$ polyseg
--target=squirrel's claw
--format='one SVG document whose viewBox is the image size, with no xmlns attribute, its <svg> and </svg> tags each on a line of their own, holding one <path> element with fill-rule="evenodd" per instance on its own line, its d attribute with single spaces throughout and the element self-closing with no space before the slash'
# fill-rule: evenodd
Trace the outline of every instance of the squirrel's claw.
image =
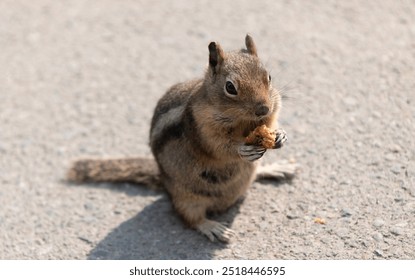
<svg viewBox="0 0 415 280">
<path fill-rule="evenodd" d="M 266 150 L 264 147 L 259 146 L 242 144 L 243 145 L 240 145 L 238 149 L 238 153 L 240 156 L 242 158 L 251 162 L 257 160 L 263 156 Z"/>
<path fill-rule="evenodd" d="M 282 147 L 283 145 L 287 140 L 288 139 L 286 133 L 283 129 L 279 129 L 276 131 L 276 135 L 275 144 L 273 148 L 274 149 L 278 149 Z"/>
<path fill-rule="evenodd" d="M 213 242 L 218 241 L 216 240 L 226 243 L 230 242 L 231 239 L 235 236 L 235 232 L 228 228 L 223 224 L 215 221 L 207 220 L 206 221 L 198 226 L 197 229 L 203 234 L 210 240 Z"/>
</svg>

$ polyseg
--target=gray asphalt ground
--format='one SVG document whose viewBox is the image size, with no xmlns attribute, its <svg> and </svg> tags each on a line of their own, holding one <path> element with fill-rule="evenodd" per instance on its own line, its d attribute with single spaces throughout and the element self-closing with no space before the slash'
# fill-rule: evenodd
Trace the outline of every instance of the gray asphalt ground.
<svg viewBox="0 0 415 280">
<path fill-rule="evenodd" d="M 271 1 L 126 1 L 104 1 L 0 0 L 0 259 L 415 259 L 415 1 Z M 207 46 L 210 41 L 219 41 L 226 50 L 242 48 L 247 31 L 255 38 L 260 56 L 272 73 L 274 84 L 285 94 L 281 122 L 290 139 L 282 150 L 268 152 L 264 161 L 270 162 L 282 159 L 296 160 L 302 170 L 292 182 L 254 183 L 245 202 L 215 219 L 229 222 L 238 236 L 228 245 L 214 243 L 184 226 L 174 212 L 166 195 L 128 184 L 69 184 L 63 179 L 71 160 L 82 157 L 125 157 L 150 154 L 148 142 L 150 120 L 157 101 L 168 87 L 175 83 L 203 75 L 208 56 Z M 326 224 L 314 223 L 315 217 L 324 219 Z"/>
</svg>

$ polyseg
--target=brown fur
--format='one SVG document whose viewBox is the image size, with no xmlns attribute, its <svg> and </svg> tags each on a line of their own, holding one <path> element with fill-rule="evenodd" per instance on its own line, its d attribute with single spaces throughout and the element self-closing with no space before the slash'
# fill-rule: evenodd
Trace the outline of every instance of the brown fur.
<svg viewBox="0 0 415 280">
<path fill-rule="evenodd" d="M 217 222 L 207 220 L 206 213 L 225 211 L 244 195 L 256 176 L 256 164 L 242 157 L 247 156 L 239 151 L 244 145 L 245 137 L 257 127 L 264 124 L 271 129 L 276 129 L 278 112 L 281 105 L 280 95 L 270 84 L 268 73 L 257 57 L 257 49 L 252 38 L 248 34 L 245 40 L 247 49 L 242 51 L 225 53 L 218 43 L 212 42 L 209 46 L 209 66 L 203 79 L 195 80 L 175 85 L 158 102 L 152 121 L 150 133 L 150 145 L 156 161 L 139 158 L 127 160 L 89 160 L 76 162 L 68 174 L 68 178 L 74 181 L 128 181 L 147 184 L 161 184 L 170 195 L 175 209 L 188 225 L 200 231 L 212 240 L 229 241 L 233 232 Z M 237 95 L 231 95 L 225 92 L 225 86 L 228 80 L 236 87 Z"/>
<path fill-rule="evenodd" d="M 76 161 L 69 170 L 66 177 L 73 182 L 127 182 L 144 184 L 156 188 L 160 188 L 161 183 L 160 178 L 160 174 L 156 162 L 151 158 L 129 158 L 127 159 L 84 159 Z"/>
</svg>

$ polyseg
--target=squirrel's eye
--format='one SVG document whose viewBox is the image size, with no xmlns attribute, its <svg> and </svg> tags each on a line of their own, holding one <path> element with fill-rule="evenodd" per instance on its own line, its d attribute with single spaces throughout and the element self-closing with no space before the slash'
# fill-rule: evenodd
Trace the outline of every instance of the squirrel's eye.
<svg viewBox="0 0 415 280">
<path fill-rule="evenodd" d="M 269 82 L 271 82 L 271 75 L 269 75 L 268 80 L 269 78 Z"/>
<path fill-rule="evenodd" d="M 235 87 L 232 82 L 228 81 L 227 81 L 225 85 L 225 88 L 228 94 L 233 95 L 237 95 L 237 91 Z"/>
</svg>

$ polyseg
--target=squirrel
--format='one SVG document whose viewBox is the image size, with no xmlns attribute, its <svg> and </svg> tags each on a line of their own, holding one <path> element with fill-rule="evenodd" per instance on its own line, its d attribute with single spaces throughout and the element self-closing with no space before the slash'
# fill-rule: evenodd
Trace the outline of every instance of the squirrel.
<svg viewBox="0 0 415 280">
<path fill-rule="evenodd" d="M 243 197 L 254 180 L 262 178 L 290 178 L 295 174 L 296 164 L 271 164 L 267 166 L 257 166 L 257 160 L 263 156 L 267 149 L 259 145 L 250 145 L 245 143 L 245 137 L 258 126 L 265 125 L 276 132 L 274 149 L 281 148 L 287 139 L 285 131 L 277 128 L 277 120 L 281 105 L 281 97 L 279 91 L 271 85 L 271 76 L 258 57 L 256 45 L 248 33 L 245 38 L 246 48 L 238 51 L 224 52 L 219 43 L 211 42 L 208 46 L 209 53 L 208 66 L 205 72 L 204 78 L 176 84 L 170 88 L 158 102 L 151 122 L 150 137 L 150 145 L 154 158 L 143 157 L 120 159 L 86 159 L 75 161 L 66 176 L 69 180 L 75 182 L 128 182 L 161 187 L 169 194 L 175 210 L 187 225 L 197 230 L 213 241 L 229 242 L 235 234 L 227 225 L 207 218 L 207 213 L 219 213 L 225 211 Z"/>
</svg>

